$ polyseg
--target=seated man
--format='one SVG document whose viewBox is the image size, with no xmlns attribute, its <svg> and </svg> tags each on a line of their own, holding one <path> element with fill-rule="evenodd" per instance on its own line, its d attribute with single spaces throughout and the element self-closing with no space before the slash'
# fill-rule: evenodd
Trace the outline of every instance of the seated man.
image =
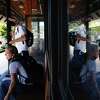
<svg viewBox="0 0 100 100">
<path fill-rule="evenodd" d="M 8 61 L 8 67 L 9 65 L 8 69 L 9 67 L 8 71 L 10 75 L 10 77 L 8 78 L 4 78 L 1 80 L 0 93 L 0 100 L 7 100 L 11 99 L 9 100 L 14 100 L 16 99 L 15 95 L 19 94 L 24 90 L 32 86 L 30 85 L 25 82 L 25 78 L 28 78 L 28 76 L 24 68 L 21 64 L 21 63 L 16 60 L 15 60 L 18 54 L 17 48 L 13 46 L 8 46 L 5 50 L 5 55 Z"/>
<path fill-rule="evenodd" d="M 99 56 L 99 52 L 98 47 L 96 44 L 90 44 L 89 46 L 88 44 L 87 51 L 87 58 L 86 62 L 83 66 L 80 74 L 82 87 L 85 91 L 89 97 L 88 100 L 100 100 L 100 90 L 97 79 L 96 74 L 96 62 L 95 61 L 98 56 Z"/>
</svg>

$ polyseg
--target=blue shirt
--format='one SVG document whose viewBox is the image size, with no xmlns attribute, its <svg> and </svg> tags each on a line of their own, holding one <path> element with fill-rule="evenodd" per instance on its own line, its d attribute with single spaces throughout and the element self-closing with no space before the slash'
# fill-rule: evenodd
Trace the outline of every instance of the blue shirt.
<svg viewBox="0 0 100 100">
<path fill-rule="evenodd" d="M 90 81 L 92 74 L 96 74 L 96 64 L 95 60 L 89 59 L 85 65 L 83 65 L 82 69 L 80 74 L 81 80 L 82 83 L 88 81 L 89 80 Z"/>
</svg>

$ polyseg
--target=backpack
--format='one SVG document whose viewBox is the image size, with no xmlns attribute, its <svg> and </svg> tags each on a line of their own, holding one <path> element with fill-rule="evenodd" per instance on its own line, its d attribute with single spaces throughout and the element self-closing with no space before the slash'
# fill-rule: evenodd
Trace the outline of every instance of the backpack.
<svg viewBox="0 0 100 100">
<path fill-rule="evenodd" d="M 32 46 L 33 42 L 33 33 L 31 32 L 26 28 L 25 27 L 26 31 L 26 34 L 27 32 L 26 37 L 26 43 L 28 47 Z"/>
<path fill-rule="evenodd" d="M 25 79 L 25 83 L 31 83 L 33 85 L 37 85 L 41 84 L 43 79 L 44 73 L 43 66 L 41 64 L 37 63 L 37 62 L 34 58 L 30 56 L 26 58 L 20 55 L 15 59 L 10 61 L 10 63 L 14 61 L 17 61 L 21 63 L 25 70 L 28 76 L 29 77 Z M 20 75 L 20 73 L 18 73 L 19 77 Z M 22 77 L 24 78 L 24 76 L 20 76 Z"/>
</svg>

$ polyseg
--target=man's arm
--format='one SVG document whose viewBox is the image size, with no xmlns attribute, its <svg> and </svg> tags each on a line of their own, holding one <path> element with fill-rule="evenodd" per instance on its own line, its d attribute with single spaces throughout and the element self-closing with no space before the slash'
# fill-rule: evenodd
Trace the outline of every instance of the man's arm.
<svg viewBox="0 0 100 100">
<path fill-rule="evenodd" d="M 4 100 L 8 100 L 10 96 L 13 92 L 14 90 L 15 92 L 16 83 L 17 79 L 17 75 L 15 74 L 11 74 L 11 82 L 7 93 L 4 99 Z"/>
<path fill-rule="evenodd" d="M 76 37 L 76 41 L 78 41 L 79 43 L 80 40 L 88 42 L 90 42 L 90 39 L 89 38 L 80 36 L 80 34 L 77 34 Z"/>
<path fill-rule="evenodd" d="M 9 44 L 14 44 L 16 42 L 21 42 L 22 40 L 22 42 L 26 40 L 26 35 L 27 34 L 23 35 L 20 37 L 16 39 L 10 41 Z"/>
<path fill-rule="evenodd" d="M 78 41 L 82 40 L 83 41 L 87 41 L 87 38 L 85 37 L 83 37 L 79 34 L 76 35 L 76 40 Z"/>
</svg>

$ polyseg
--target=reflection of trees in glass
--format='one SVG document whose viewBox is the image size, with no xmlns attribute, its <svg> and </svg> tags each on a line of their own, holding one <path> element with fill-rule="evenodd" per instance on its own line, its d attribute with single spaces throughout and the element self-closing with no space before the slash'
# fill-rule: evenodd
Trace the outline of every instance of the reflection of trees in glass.
<svg viewBox="0 0 100 100">
<path fill-rule="evenodd" d="M 98 27 L 93 27 L 92 26 L 91 31 L 100 33 L 100 26 L 96 26 Z"/>
<path fill-rule="evenodd" d="M 78 26 L 80 25 L 80 21 L 72 21 L 74 22 L 70 22 L 69 25 L 69 31 L 75 31 Z"/>
<path fill-rule="evenodd" d="M 91 35 L 94 36 L 95 41 L 97 37 L 98 39 L 98 37 L 100 34 L 100 19 L 95 19 L 97 20 L 93 20 L 89 22 L 89 27 L 91 30 Z"/>
<path fill-rule="evenodd" d="M 100 38 L 100 26 L 96 26 L 98 27 L 92 27 L 91 30 L 91 35 L 95 37 L 94 38 L 95 40 L 99 38 Z"/>
</svg>

